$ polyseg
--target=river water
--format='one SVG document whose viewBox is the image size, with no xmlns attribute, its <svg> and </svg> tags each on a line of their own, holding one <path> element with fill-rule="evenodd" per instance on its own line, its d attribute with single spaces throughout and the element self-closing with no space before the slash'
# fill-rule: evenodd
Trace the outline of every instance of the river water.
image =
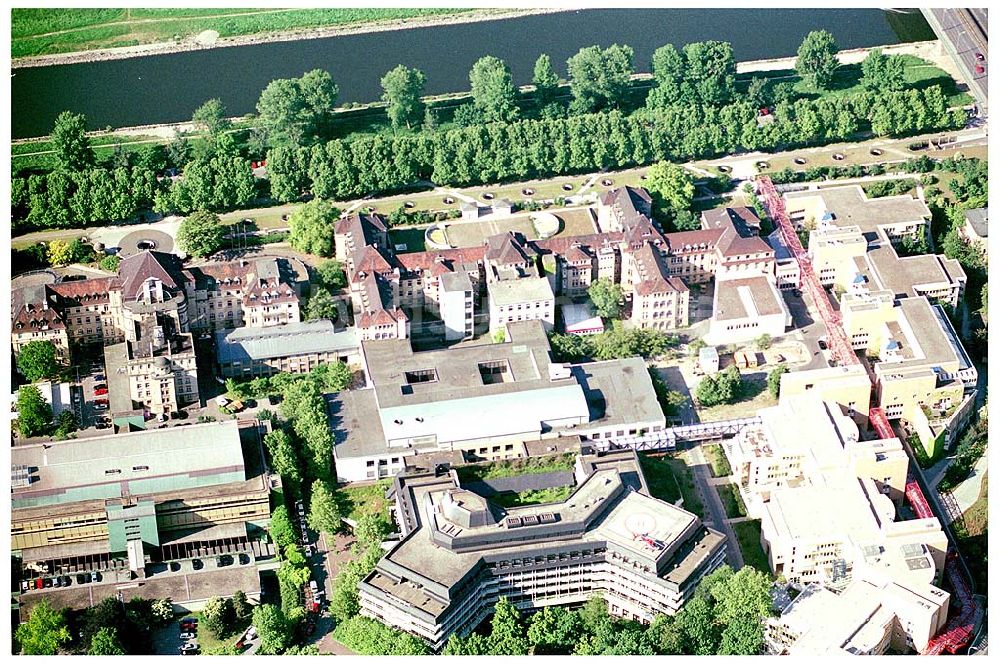
<svg viewBox="0 0 1000 666">
<path fill-rule="evenodd" d="M 564 77 L 566 60 L 583 46 L 622 43 L 634 47 L 636 71 L 648 71 L 651 54 L 658 46 L 714 39 L 732 42 L 738 61 L 792 56 L 809 30 L 828 29 L 843 49 L 935 38 L 921 17 L 876 9 L 594 9 L 454 25 L 444 25 L 316 39 L 249 45 L 99 62 L 17 69 L 12 80 L 12 138 L 48 135 L 57 114 L 66 109 L 87 115 L 89 129 L 178 122 L 189 119 L 194 109 L 211 97 L 221 98 L 231 116 L 251 113 L 262 89 L 273 79 L 297 76 L 315 67 L 328 70 L 340 87 L 340 103 L 373 101 L 381 97 L 380 77 L 398 64 L 421 68 L 427 75 L 427 95 L 468 90 L 468 71 L 479 56 L 494 55 L 508 62 L 517 84 L 530 83 L 534 60 L 546 52 Z"/>
</svg>

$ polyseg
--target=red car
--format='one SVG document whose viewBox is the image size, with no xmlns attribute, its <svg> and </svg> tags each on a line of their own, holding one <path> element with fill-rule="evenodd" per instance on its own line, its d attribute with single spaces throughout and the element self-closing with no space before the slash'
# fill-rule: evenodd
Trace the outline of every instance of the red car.
<svg viewBox="0 0 1000 666">
<path fill-rule="evenodd" d="M 980 64 L 976 64 L 975 69 L 975 73 L 978 74 L 982 74 L 985 72 L 985 68 Z"/>
<path fill-rule="evenodd" d="M 98 396 L 105 395 L 109 394 L 107 393 L 109 392 L 107 388 L 102 388 L 104 389 L 99 389 L 95 390 L 94 394 Z"/>
<path fill-rule="evenodd" d="M 35 589 L 42 589 L 44 585 L 44 582 L 42 578 L 37 578 L 34 583 Z"/>
</svg>

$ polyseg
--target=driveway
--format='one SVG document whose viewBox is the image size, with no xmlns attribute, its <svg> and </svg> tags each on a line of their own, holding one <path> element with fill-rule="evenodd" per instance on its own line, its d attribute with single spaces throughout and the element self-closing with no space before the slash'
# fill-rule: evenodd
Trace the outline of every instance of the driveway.
<svg viewBox="0 0 1000 666">
<path fill-rule="evenodd" d="M 812 299 L 807 291 L 801 291 L 798 297 L 792 290 L 783 290 L 782 294 L 793 320 L 794 331 L 793 335 L 801 340 L 812 357 L 807 364 L 796 369 L 801 370 L 810 370 L 829 366 L 829 351 L 822 351 L 819 346 L 819 339 L 828 337 L 828 330 L 818 314 Z"/>
</svg>

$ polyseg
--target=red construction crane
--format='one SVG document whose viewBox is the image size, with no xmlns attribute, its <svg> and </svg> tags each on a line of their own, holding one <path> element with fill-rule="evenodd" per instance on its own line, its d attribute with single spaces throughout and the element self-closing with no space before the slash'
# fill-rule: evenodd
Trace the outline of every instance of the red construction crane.
<svg viewBox="0 0 1000 666">
<path fill-rule="evenodd" d="M 809 294 L 828 332 L 829 347 L 833 360 L 840 366 L 860 363 L 843 328 L 841 315 L 833 307 L 814 270 L 811 262 L 785 210 L 784 202 L 768 176 L 758 176 L 756 180 L 758 194 L 779 231 L 786 246 L 792 253 L 798 263 L 803 291 Z M 945 566 L 945 576 L 953 592 L 952 599 L 958 603 L 960 610 L 951 619 L 942 631 L 930 641 L 923 654 L 956 653 L 967 646 L 983 613 L 972 592 L 971 587 L 959 562 L 957 550 L 950 547 Z M 918 518 L 936 517 L 914 475 L 910 471 L 905 488 L 907 501 Z M 869 420 L 878 437 L 885 440 L 896 436 L 883 410 L 878 406 L 869 410 Z"/>
<path fill-rule="evenodd" d="M 770 178 L 766 176 L 759 176 L 756 181 L 758 194 L 780 232 L 786 246 L 792 253 L 798 263 L 803 291 L 809 294 L 828 332 L 828 342 L 831 355 L 836 364 L 842 366 L 860 363 L 849 340 L 844 332 L 840 313 L 834 309 L 813 268 L 811 261 L 798 236 L 786 212 L 783 200 L 776 190 Z"/>
</svg>

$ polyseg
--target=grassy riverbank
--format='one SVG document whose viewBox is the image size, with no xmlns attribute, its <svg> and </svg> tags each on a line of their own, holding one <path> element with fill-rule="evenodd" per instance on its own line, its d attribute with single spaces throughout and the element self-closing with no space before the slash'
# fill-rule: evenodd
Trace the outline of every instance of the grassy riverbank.
<svg viewBox="0 0 1000 666">
<path fill-rule="evenodd" d="M 354 26 L 360 24 L 457 14 L 473 10 L 453 8 L 379 8 L 289 9 L 245 8 L 215 9 L 13 9 L 11 16 L 11 58 L 27 57 L 188 40 L 203 31 L 214 30 L 223 38 L 320 27 Z"/>
</svg>

